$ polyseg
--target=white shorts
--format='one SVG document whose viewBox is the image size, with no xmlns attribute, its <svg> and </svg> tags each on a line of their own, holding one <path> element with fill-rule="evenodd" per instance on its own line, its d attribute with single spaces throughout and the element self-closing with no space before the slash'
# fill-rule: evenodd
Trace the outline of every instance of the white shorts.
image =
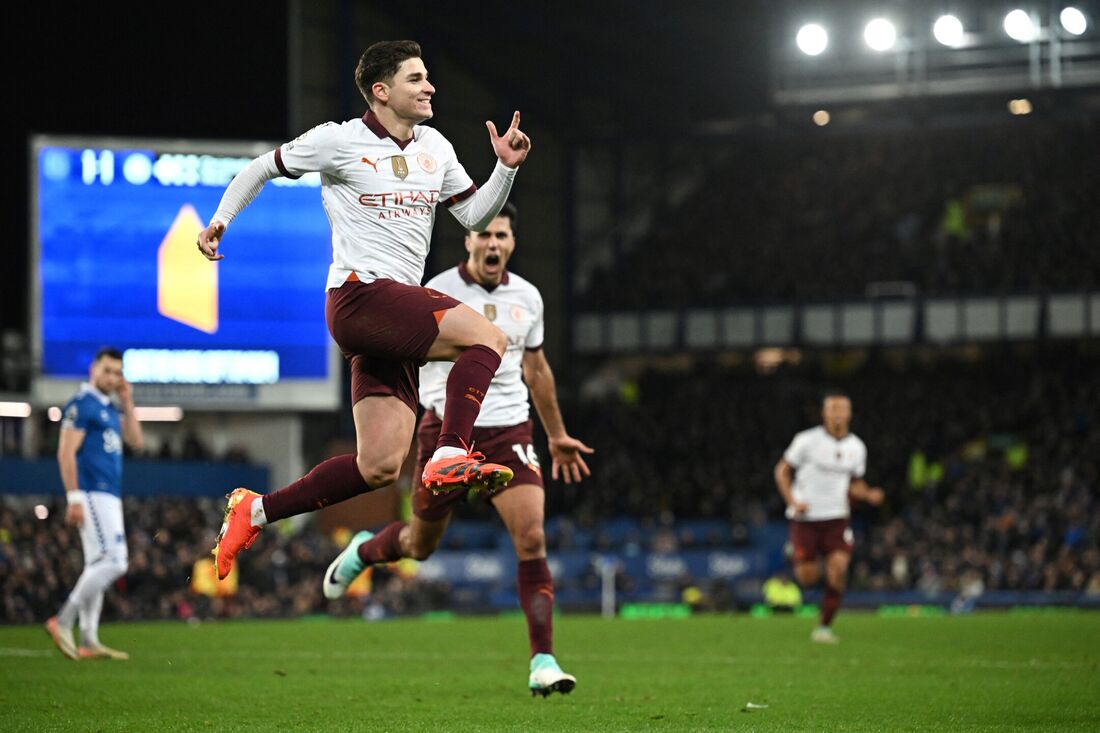
<svg viewBox="0 0 1100 733">
<path fill-rule="evenodd" d="M 119 497 L 100 491 L 83 492 L 86 498 L 84 522 L 80 529 L 85 565 L 90 565 L 105 559 L 109 559 L 125 563 L 128 559 L 128 554 L 124 528 L 122 502 Z"/>
</svg>

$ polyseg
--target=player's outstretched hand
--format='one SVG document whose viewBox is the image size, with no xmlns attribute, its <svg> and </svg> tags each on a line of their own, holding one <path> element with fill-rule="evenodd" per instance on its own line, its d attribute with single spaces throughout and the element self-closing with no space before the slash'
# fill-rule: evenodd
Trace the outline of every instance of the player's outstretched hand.
<svg viewBox="0 0 1100 733">
<path fill-rule="evenodd" d="M 559 476 L 559 469 L 563 480 L 568 484 L 582 481 L 582 476 L 590 476 L 591 472 L 587 466 L 582 454 L 591 454 L 595 451 L 580 440 L 567 436 L 561 438 L 548 440 L 552 459 L 552 479 L 557 480 Z"/>
<path fill-rule="evenodd" d="M 866 501 L 873 506 L 879 506 L 883 504 L 885 496 L 885 493 L 883 489 L 875 487 L 868 490 L 866 497 Z"/>
<path fill-rule="evenodd" d="M 491 121 L 486 121 L 486 125 L 489 131 L 491 143 L 495 153 L 502 163 L 511 168 L 517 167 L 524 162 L 531 148 L 531 142 L 528 136 L 519 129 L 520 119 L 520 111 L 515 111 L 510 127 L 502 135 L 498 135 L 496 125 Z"/>
<path fill-rule="evenodd" d="M 224 234 L 226 228 L 224 222 L 214 221 L 199 233 L 197 241 L 197 246 L 199 250 L 208 260 L 215 261 L 223 259 L 225 256 L 217 253 L 221 238 Z"/>
</svg>

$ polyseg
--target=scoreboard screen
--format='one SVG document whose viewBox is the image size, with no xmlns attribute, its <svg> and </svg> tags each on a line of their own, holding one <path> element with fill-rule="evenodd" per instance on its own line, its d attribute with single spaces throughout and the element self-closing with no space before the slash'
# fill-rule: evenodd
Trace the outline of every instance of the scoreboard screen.
<svg viewBox="0 0 1100 733">
<path fill-rule="evenodd" d="M 32 202 L 34 320 L 39 396 L 56 382 L 70 390 L 73 381 L 84 378 L 94 353 L 107 344 L 124 352 L 124 371 L 139 398 L 194 406 L 257 408 L 330 408 L 338 405 L 339 361 L 324 322 L 325 281 L 331 257 L 331 232 L 321 200 L 319 175 L 273 180 L 230 226 L 220 248 L 226 259 L 209 263 L 195 248 L 196 236 L 214 214 L 228 182 L 256 156 L 273 148 L 275 144 L 99 139 L 34 138 L 32 145 L 35 178 Z"/>
</svg>

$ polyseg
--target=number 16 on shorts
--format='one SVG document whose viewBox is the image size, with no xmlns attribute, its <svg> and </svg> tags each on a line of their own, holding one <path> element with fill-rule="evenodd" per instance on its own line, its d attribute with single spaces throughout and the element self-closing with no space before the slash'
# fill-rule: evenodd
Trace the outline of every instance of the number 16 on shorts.
<svg viewBox="0 0 1100 733">
<path fill-rule="evenodd" d="M 533 444 L 527 444 L 525 448 L 521 443 L 516 443 L 511 446 L 513 451 L 516 453 L 522 463 L 541 475 L 541 469 L 538 457 Z"/>
</svg>

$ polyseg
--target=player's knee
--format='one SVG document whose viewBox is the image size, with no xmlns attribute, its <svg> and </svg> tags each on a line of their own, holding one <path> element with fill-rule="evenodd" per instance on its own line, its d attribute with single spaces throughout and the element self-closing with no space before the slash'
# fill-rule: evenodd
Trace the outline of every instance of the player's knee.
<svg viewBox="0 0 1100 733">
<path fill-rule="evenodd" d="M 378 489 L 393 484 L 397 479 L 400 472 L 401 462 L 394 459 L 369 459 L 360 454 L 356 460 L 357 466 L 364 481 L 372 489 Z"/>
<path fill-rule="evenodd" d="M 517 555 L 526 559 L 537 557 L 545 556 L 545 534 L 542 525 L 533 525 L 522 529 L 513 537 Z"/>
<path fill-rule="evenodd" d="M 503 356 L 507 348 L 507 337 L 502 330 L 494 325 L 490 324 L 482 337 L 484 344 L 498 353 Z"/>
<path fill-rule="evenodd" d="M 412 543 L 411 550 L 409 556 L 413 559 L 419 561 L 427 560 L 434 552 L 438 547 L 440 540 L 439 538 L 420 538 Z"/>
<path fill-rule="evenodd" d="M 795 569 L 795 576 L 798 583 L 803 586 L 811 586 L 816 585 L 819 579 L 819 573 L 816 568 L 810 567 L 800 567 Z"/>
<path fill-rule="evenodd" d="M 128 558 L 116 558 L 110 563 L 114 574 L 114 579 L 113 580 L 123 576 L 128 572 Z"/>
</svg>

